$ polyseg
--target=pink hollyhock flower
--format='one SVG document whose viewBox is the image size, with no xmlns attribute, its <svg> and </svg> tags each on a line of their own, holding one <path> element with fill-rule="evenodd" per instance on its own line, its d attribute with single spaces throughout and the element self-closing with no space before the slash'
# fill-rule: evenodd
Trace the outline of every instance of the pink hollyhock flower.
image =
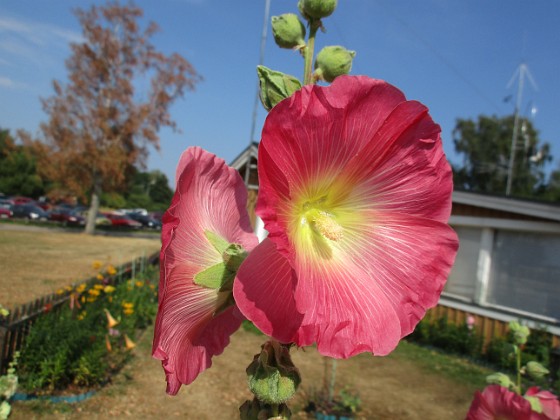
<svg viewBox="0 0 560 420">
<path fill-rule="evenodd" d="M 524 398 L 537 398 L 540 405 L 542 411 L 541 416 L 542 419 L 559 420 L 560 418 L 560 403 L 557 396 L 553 394 L 548 391 L 541 390 L 537 387 L 530 387 L 527 391 Z"/>
<path fill-rule="evenodd" d="M 181 385 L 191 383 L 199 373 L 211 366 L 211 357 L 221 353 L 229 341 L 230 335 L 238 329 L 243 318 L 234 305 L 232 294 L 233 281 L 237 267 L 236 253 L 241 247 L 228 244 L 239 244 L 246 252 L 251 250 L 259 243 L 252 231 L 246 207 L 247 193 L 243 182 L 237 171 L 227 166 L 224 161 L 199 148 L 189 148 L 182 155 L 177 170 L 177 188 L 170 207 L 163 217 L 159 302 L 153 345 L 153 356 L 161 360 L 167 379 L 167 392 L 173 395 L 177 393 Z"/>
<path fill-rule="evenodd" d="M 452 174 L 442 150 L 439 126 L 432 121 L 425 106 L 415 101 L 408 101 L 399 90 L 383 81 L 364 77 L 340 76 L 328 87 L 306 86 L 273 108 L 266 119 L 259 148 L 258 168 L 260 187 L 256 212 L 263 220 L 269 235 L 248 257 L 239 271 L 234 287 L 234 297 L 242 313 L 264 332 L 283 342 L 294 342 L 301 347 L 315 342 L 323 355 L 345 358 L 366 351 L 382 356 L 391 352 L 402 337 L 410 333 L 428 309 L 436 304 L 454 260 L 458 244 L 456 233 L 446 224 L 451 210 Z"/>
<path fill-rule="evenodd" d="M 499 385 L 488 385 L 482 392 L 476 391 L 471 406 L 467 415 L 466 420 L 527 420 L 531 419 L 533 412 L 530 403 L 526 399 L 514 392 L 510 391 L 506 388 Z"/>
</svg>

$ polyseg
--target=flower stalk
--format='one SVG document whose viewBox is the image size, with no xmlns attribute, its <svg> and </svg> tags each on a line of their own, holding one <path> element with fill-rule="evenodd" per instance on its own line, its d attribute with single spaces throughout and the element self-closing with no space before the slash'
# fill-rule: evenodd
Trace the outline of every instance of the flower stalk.
<svg viewBox="0 0 560 420">
<path fill-rule="evenodd" d="M 306 85 L 314 83 L 313 79 L 312 70 L 312 66 L 314 54 L 315 37 L 318 30 L 321 26 L 321 21 L 313 19 L 309 21 L 310 31 L 308 39 L 307 44 L 304 51 L 304 85 Z"/>
</svg>

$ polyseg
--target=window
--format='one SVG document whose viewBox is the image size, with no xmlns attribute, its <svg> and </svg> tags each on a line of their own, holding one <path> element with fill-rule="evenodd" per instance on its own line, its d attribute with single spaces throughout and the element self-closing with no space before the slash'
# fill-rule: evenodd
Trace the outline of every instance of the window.
<svg viewBox="0 0 560 420">
<path fill-rule="evenodd" d="M 443 292 L 471 300 L 474 299 L 477 271 L 482 229 L 477 227 L 472 227 L 458 226 L 453 228 L 457 232 L 459 239 L 459 248 L 454 265 Z"/>
<path fill-rule="evenodd" d="M 524 311 L 560 320 L 560 235 L 552 234 L 520 232 L 497 230 L 494 237 L 491 271 L 488 287 L 487 303 Z"/>
</svg>

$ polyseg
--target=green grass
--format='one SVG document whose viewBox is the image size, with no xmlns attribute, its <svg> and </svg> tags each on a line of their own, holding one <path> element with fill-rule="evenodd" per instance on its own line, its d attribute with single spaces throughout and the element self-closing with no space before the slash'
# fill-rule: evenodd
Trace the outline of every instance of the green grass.
<svg viewBox="0 0 560 420">
<path fill-rule="evenodd" d="M 424 347 L 403 340 L 394 352 L 389 357 L 401 358 L 412 361 L 422 369 L 428 372 L 436 372 L 453 380 L 475 388 L 483 389 L 486 385 L 485 377 L 495 371 L 475 363 L 469 359 L 459 356 L 445 353 L 437 350 Z"/>
</svg>

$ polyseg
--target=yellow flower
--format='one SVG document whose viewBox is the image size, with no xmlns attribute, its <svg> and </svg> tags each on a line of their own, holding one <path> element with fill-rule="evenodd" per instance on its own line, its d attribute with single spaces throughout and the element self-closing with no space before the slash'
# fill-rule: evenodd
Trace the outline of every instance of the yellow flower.
<svg viewBox="0 0 560 420">
<path fill-rule="evenodd" d="M 128 315 L 132 315 L 134 313 L 134 309 L 132 308 L 125 308 L 123 311 L 124 314 L 128 316 Z"/>
<path fill-rule="evenodd" d="M 112 296 L 108 296 L 108 301 L 111 303 L 113 301 L 113 297 Z"/>
<path fill-rule="evenodd" d="M 95 286 L 94 284 L 94 289 L 101 290 L 102 290 L 106 287 L 104 285 L 100 284 L 96 284 Z"/>
<path fill-rule="evenodd" d="M 112 293 L 117 289 L 114 286 L 108 285 L 106 286 L 105 286 L 103 290 L 104 290 L 104 292 L 108 294 Z"/>
<path fill-rule="evenodd" d="M 116 274 L 117 272 L 114 266 L 110 265 L 108 265 L 107 268 L 107 273 L 112 276 Z"/>
<path fill-rule="evenodd" d="M 66 286 L 66 288 L 65 289 L 70 292 L 71 291 L 73 290 L 72 286 Z"/>
<path fill-rule="evenodd" d="M 97 288 L 93 288 L 93 289 L 88 290 L 88 294 L 96 297 L 99 296 L 100 292 Z"/>
<path fill-rule="evenodd" d="M 150 284 L 149 287 L 150 289 L 154 290 L 155 289 L 155 285 L 154 284 Z"/>
<path fill-rule="evenodd" d="M 58 289 L 56 292 L 57 295 L 61 295 L 65 293 L 65 290 L 63 289 Z"/>
<path fill-rule="evenodd" d="M 89 303 L 92 303 L 96 301 L 97 297 L 95 296 L 90 296 L 92 297 L 87 297 L 86 301 Z"/>
<path fill-rule="evenodd" d="M 98 273 L 96 277 L 98 280 L 103 280 L 104 278 L 104 276 L 100 273 Z"/>
<path fill-rule="evenodd" d="M 80 284 L 76 289 L 77 294 L 78 293 L 82 293 L 86 288 L 86 284 L 84 283 Z"/>
<path fill-rule="evenodd" d="M 82 296 L 80 300 L 81 300 L 82 303 L 85 303 L 85 296 Z"/>
<path fill-rule="evenodd" d="M 92 266 L 94 270 L 98 270 L 102 265 L 102 262 L 97 260 L 92 263 Z"/>
<path fill-rule="evenodd" d="M 134 303 L 128 302 L 123 302 L 122 304 L 123 308 L 128 309 L 133 309 L 134 307 Z"/>
<path fill-rule="evenodd" d="M 86 311 L 82 311 L 77 317 L 78 320 L 82 320 L 86 317 L 87 313 Z"/>
<path fill-rule="evenodd" d="M 136 287 L 140 288 L 144 286 L 144 282 L 142 281 L 136 281 L 135 283 Z"/>
</svg>

